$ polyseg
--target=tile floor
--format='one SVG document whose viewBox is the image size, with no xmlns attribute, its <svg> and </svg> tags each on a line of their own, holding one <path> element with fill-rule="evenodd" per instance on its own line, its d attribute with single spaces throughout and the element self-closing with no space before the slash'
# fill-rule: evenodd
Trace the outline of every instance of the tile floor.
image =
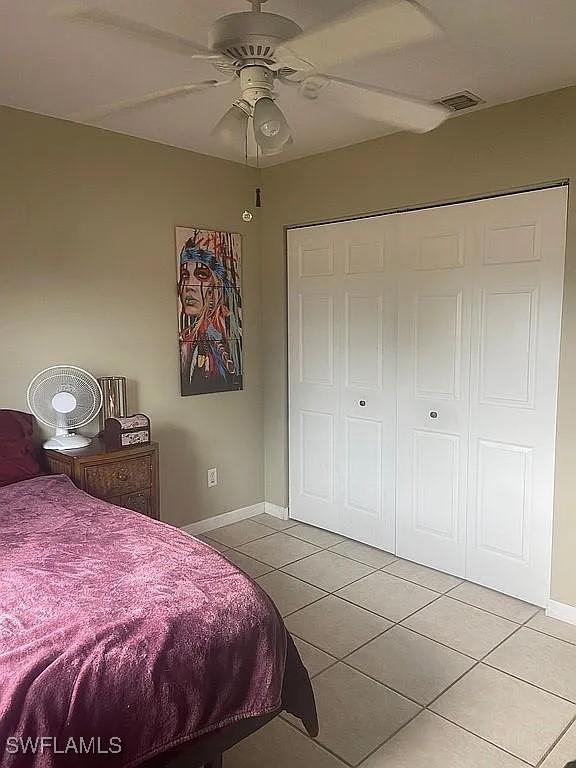
<svg viewBox="0 0 576 768">
<path fill-rule="evenodd" d="M 576 758 L 576 627 L 547 618 L 539 608 L 313 527 L 262 515 L 200 536 L 255 579 L 275 601 L 313 679 L 320 721 L 320 737 L 312 741 L 293 718 L 284 714 L 225 754 L 223 768 L 344 768 L 349 765 L 370 768 L 562 768 L 568 760 Z"/>
</svg>

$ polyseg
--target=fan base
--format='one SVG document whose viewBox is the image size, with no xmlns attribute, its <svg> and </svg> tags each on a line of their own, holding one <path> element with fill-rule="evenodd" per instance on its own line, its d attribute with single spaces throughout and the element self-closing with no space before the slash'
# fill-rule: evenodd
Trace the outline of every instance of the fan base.
<svg viewBox="0 0 576 768">
<path fill-rule="evenodd" d="M 71 450 L 86 447 L 91 444 L 92 440 L 90 438 L 76 434 L 67 434 L 65 435 L 55 436 L 43 443 L 43 448 L 47 449 L 64 450 Z"/>
<path fill-rule="evenodd" d="M 273 61 L 274 53 L 277 46 L 301 34 L 302 30 L 296 23 L 289 19 L 274 13 L 248 11 L 229 14 L 218 19 L 213 26 L 211 36 L 211 46 L 213 50 L 221 53 L 240 65 L 252 63 Z"/>
</svg>

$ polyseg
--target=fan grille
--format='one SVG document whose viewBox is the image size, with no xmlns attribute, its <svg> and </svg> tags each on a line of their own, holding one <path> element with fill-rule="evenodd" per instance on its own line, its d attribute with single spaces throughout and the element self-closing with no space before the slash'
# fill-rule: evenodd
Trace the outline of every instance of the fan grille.
<svg viewBox="0 0 576 768">
<path fill-rule="evenodd" d="M 96 379 L 88 372 L 75 366 L 59 365 L 45 369 L 35 376 L 29 386 L 27 396 L 29 408 L 39 421 L 51 427 L 67 429 L 75 429 L 86 424 L 96 417 L 100 410 L 102 403 L 102 392 Z M 65 393 L 72 395 L 76 401 L 74 407 L 66 413 L 58 413 L 53 404 L 54 396 Z"/>
<path fill-rule="evenodd" d="M 241 44 L 237 45 L 233 45 L 225 49 L 224 53 L 236 60 L 241 60 L 254 58 L 271 60 L 274 53 L 272 46 L 263 44 Z"/>
</svg>

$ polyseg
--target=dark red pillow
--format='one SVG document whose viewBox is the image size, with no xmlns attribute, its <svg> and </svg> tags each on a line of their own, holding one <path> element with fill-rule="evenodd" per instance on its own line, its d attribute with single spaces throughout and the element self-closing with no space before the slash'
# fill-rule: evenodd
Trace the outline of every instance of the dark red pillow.
<svg viewBox="0 0 576 768">
<path fill-rule="evenodd" d="M 37 452 L 33 442 L 33 436 L 35 423 L 32 415 L 12 410 L 0 409 L 0 487 L 34 477 L 42 473 L 38 460 Z"/>
</svg>

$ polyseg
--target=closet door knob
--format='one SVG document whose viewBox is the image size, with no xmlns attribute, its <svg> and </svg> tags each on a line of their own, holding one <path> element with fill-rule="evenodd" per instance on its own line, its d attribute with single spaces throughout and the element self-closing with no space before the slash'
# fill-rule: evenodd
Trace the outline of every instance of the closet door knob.
<svg viewBox="0 0 576 768">
<path fill-rule="evenodd" d="M 366 401 L 364 400 L 359 400 L 359 406 L 364 407 L 366 406 Z"/>
<path fill-rule="evenodd" d="M 431 419 L 437 419 L 438 417 L 438 412 L 436 411 L 430 411 L 429 415 Z"/>
</svg>

